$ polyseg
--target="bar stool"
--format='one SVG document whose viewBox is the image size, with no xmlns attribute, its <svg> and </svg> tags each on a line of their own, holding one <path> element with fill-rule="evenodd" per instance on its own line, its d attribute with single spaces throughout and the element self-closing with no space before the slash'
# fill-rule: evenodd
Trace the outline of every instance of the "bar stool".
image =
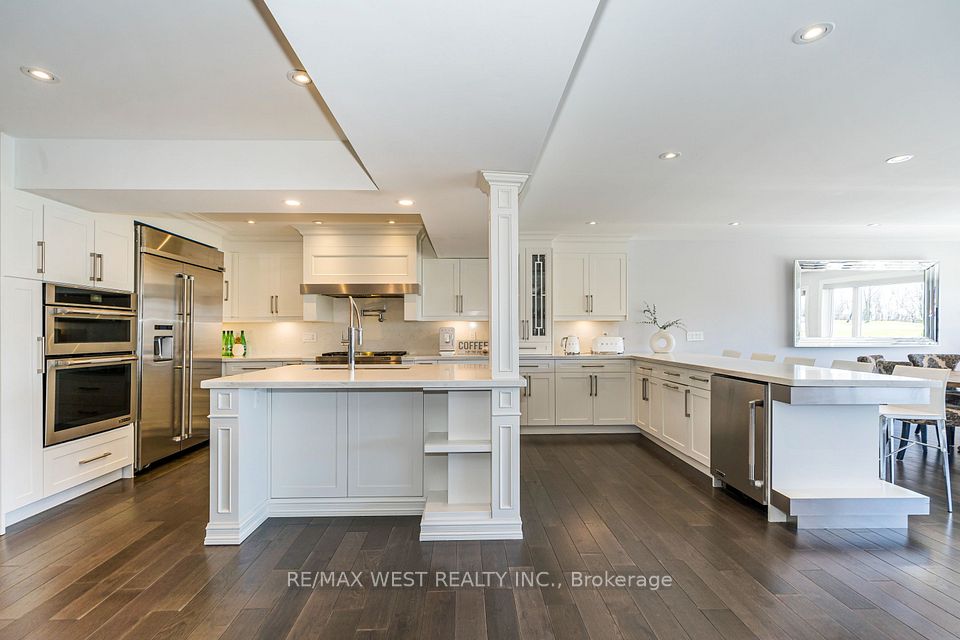
<svg viewBox="0 0 960 640">
<path fill-rule="evenodd" d="M 721 355 L 724 357 L 737 358 L 741 358 L 741 352 L 739 351 L 728 349 L 723 350 Z"/>
<path fill-rule="evenodd" d="M 880 420 L 883 445 L 881 449 L 881 472 L 891 483 L 895 483 L 895 456 L 897 460 L 903 459 L 903 453 L 911 446 L 918 445 L 939 450 L 942 455 L 942 462 L 946 488 L 947 507 L 948 513 L 953 510 L 946 428 L 945 392 L 950 372 L 947 370 L 897 365 L 892 375 L 916 378 L 921 378 L 935 381 L 939 384 L 930 390 L 930 402 L 926 404 L 908 405 L 880 405 Z M 909 433 L 911 424 L 929 425 L 934 424 L 937 430 L 937 446 L 929 444 L 924 439 L 918 442 L 910 440 Z M 893 435 L 892 424 L 898 420 L 902 425 L 900 436 Z"/>
<path fill-rule="evenodd" d="M 875 369 L 875 364 L 868 362 L 849 361 L 841 360 L 834 360 L 831 365 L 831 368 L 836 369 L 844 370 L 867 373 L 873 373 Z"/>
<path fill-rule="evenodd" d="M 758 361 L 775 362 L 776 358 L 775 354 L 759 353 L 751 353 L 750 360 Z"/>
<path fill-rule="evenodd" d="M 784 357 L 783 364 L 792 365 L 815 366 L 816 362 L 816 358 L 800 357 Z"/>
</svg>

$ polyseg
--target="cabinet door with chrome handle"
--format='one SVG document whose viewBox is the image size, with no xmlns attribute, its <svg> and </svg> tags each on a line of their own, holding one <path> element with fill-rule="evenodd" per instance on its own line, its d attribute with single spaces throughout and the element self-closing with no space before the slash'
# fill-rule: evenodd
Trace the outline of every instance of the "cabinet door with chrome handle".
<svg viewBox="0 0 960 640">
<path fill-rule="evenodd" d="M 38 260 L 39 259 L 37 271 L 38 274 L 45 274 L 45 250 L 46 242 L 41 240 L 36 243 L 39 250 Z"/>
<path fill-rule="evenodd" d="M 89 279 L 92 283 L 97 281 L 97 261 L 98 254 L 94 252 L 90 252 L 89 256 L 91 260 L 91 269 Z"/>
<path fill-rule="evenodd" d="M 649 379 L 643 376 L 641 384 L 641 395 L 643 401 L 650 401 L 649 394 Z"/>
<path fill-rule="evenodd" d="M 684 416 L 688 418 L 692 416 L 691 415 L 689 407 L 689 403 L 691 391 L 689 388 L 684 390 Z"/>
</svg>

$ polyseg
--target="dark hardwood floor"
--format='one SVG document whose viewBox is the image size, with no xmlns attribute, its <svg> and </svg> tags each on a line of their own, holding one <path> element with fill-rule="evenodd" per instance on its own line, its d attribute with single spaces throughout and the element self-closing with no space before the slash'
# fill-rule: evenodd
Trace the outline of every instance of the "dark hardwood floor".
<svg viewBox="0 0 960 640">
<path fill-rule="evenodd" d="M 761 511 L 722 491 L 639 436 L 524 437 L 522 455 L 524 541 L 419 543 L 417 517 L 270 519 L 240 547 L 202 547 L 207 501 L 207 450 L 195 452 L 132 480 L 119 482 L 10 528 L 0 542 L 0 639 L 297 638 L 503 638 L 818 639 L 855 638 L 867 639 L 960 638 L 960 537 L 945 509 L 938 456 L 910 450 L 900 470 L 901 483 L 933 496 L 931 516 L 912 519 L 910 529 L 804 531 L 766 523 Z M 362 572 L 382 570 L 427 571 L 428 587 L 377 588 L 349 586 L 287 587 L 289 570 Z M 547 586 L 436 587 L 432 581 L 442 571 L 545 572 Z M 616 586 L 574 587 L 572 572 L 672 577 L 673 584 L 656 589 Z"/>
</svg>

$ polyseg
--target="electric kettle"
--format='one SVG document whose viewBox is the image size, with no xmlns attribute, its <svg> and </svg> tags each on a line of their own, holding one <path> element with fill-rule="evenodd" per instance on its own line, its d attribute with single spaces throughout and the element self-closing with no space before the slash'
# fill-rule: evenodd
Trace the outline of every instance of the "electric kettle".
<svg viewBox="0 0 960 640">
<path fill-rule="evenodd" d="M 564 355 L 580 355 L 580 342 L 578 336 L 566 336 L 561 339 L 561 348 L 563 351 Z"/>
</svg>

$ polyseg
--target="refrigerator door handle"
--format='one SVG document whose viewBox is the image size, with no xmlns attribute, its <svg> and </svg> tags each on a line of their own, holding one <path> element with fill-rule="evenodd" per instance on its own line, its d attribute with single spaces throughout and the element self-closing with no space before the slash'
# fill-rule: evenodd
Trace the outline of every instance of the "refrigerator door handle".
<svg viewBox="0 0 960 640">
<path fill-rule="evenodd" d="M 756 414 L 758 408 L 764 408 L 764 400 L 752 400 L 748 402 L 749 409 L 748 452 L 748 480 L 753 486 L 758 487 L 763 486 L 763 481 L 756 478 L 756 429 L 757 425 Z"/>
<path fill-rule="evenodd" d="M 188 324 L 188 276 L 182 273 L 176 275 L 177 280 L 182 281 L 182 286 L 179 303 L 180 309 L 180 339 L 179 349 L 181 377 L 180 382 L 180 404 L 179 408 L 180 434 L 174 439 L 180 442 L 185 439 L 186 429 L 186 417 L 187 395 L 186 384 L 188 377 L 187 348 Z"/>
<path fill-rule="evenodd" d="M 188 391 L 187 398 L 184 409 L 187 420 L 187 430 L 186 437 L 192 437 L 193 433 L 193 426 L 192 422 L 193 414 L 193 391 L 194 387 L 193 383 L 194 361 L 194 326 L 195 320 L 194 316 L 195 304 L 195 280 L 194 276 L 189 276 L 187 281 L 189 284 L 189 305 L 188 309 L 189 313 L 189 345 L 188 349 L 189 367 L 189 374 L 187 377 L 186 387 Z"/>
</svg>

